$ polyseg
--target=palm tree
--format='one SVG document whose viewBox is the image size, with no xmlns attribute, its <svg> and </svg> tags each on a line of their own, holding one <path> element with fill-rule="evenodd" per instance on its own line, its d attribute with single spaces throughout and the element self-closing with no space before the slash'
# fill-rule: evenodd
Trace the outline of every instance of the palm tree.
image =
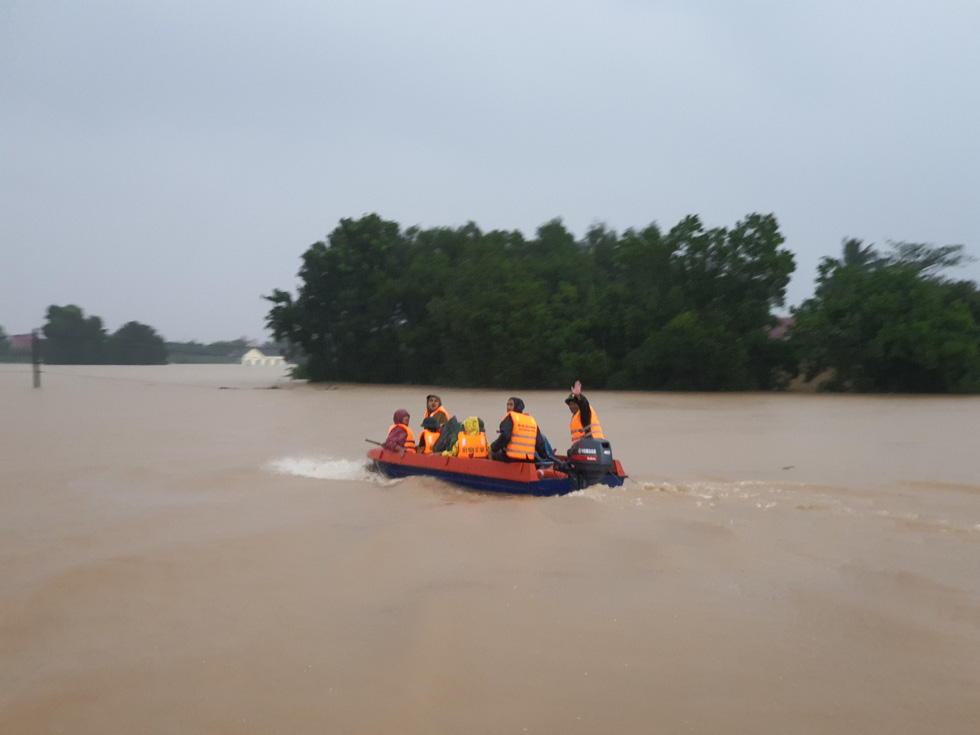
<svg viewBox="0 0 980 735">
<path fill-rule="evenodd" d="M 842 262 L 844 266 L 856 266 L 862 270 L 871 270 L 881 266 L 885 261 L 874 248 L 872 244 L 862 248 L 863 241 L 856 238 L 844 238 L 842 242 L 843 257 Z"/>
</svg>

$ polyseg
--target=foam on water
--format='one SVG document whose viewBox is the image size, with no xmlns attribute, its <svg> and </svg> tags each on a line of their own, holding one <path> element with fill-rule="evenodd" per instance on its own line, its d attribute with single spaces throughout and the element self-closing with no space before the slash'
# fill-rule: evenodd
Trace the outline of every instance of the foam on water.
<svg viewBox="0 0 980 735">
<path fill-rule="evenodd" d="M 972 504 L 959 507 L 957 515 L 947 516 L 923 512 L 919 507 L 919 499 L 884 492 L 871 496 L 851 489 L 812 485 L 784 483 L 776 484 L 757 481 L 697 481 L 689 483 L 649 482 L 638 483 L 645 493 L 672 495 L 689 499 L 695 507 L 710 511 L 736 506 L 751 508 L 757 511 L 789 510 L 827 513 L 848 516 L 878 518 L 911 530 L 966 533 L 971 534 L 980 529 L 980 524 L 975 524 L 976 511 Z M 959 486 L 933 486 L 933 497 L 944 488 L 952 494 L 963 491 Z"/>
<path fill-rule="evenodd" d="M 323 458 L 299 458 L 288 457 L 269 461 L 265 468 L 273 472 L 317 479 L 372 482 L 384 485 L 390 485 L 398 481 L 373 471 L 370 464 L 362 460 L 355 461 L 343 459 Z"/>
</svg>

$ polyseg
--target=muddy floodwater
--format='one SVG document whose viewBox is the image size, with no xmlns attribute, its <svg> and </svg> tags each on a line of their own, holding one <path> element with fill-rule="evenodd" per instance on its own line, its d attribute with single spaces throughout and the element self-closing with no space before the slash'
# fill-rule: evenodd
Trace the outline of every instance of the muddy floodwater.
<svg viewBox="0 0 980 735">
<path fill-rule="evenodd" d="M 440 392 L 451 415 L 484 417 L 491 438 L 512 391 L 304 384 L 288 381 L 280 368 L 239 366 L 45 367 L 41 389 L 32 389 L 29 366 L 0 365 L 0 733 L 22 733 L 518 733 L 826 733 L 974 735 L 980 731 L 980 397 L 619 393 L 585 390 L 629 478 L 623 488 L 593 488 L 555 499 L 480 494 L 421 477 L 390 482 L 367 470 L 365 439 L 383 440 L 395 409 L 406 408 L 417 431 L 427 392 Z M 569 416 L 561 392 L 517 392 L 556 448 L 567 448 Z"/>
</svg>

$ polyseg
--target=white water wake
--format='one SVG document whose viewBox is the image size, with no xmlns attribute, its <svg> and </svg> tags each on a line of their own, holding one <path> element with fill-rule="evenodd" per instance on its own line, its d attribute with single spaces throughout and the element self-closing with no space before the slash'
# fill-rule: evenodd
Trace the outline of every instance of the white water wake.
<svg viewBox="0 0 980 735">
<path fill-rule="evenodd" d="M 316 479 L 371 482 L 384 485 L 390 485 L 397 481 L 370 470 L 370 463 L 360 460 L 356 461 L 343 459 L 323 458 L 297 458 L 287 457 L 269 461 L 265 468 L 273 472 Z"/>
</svg>

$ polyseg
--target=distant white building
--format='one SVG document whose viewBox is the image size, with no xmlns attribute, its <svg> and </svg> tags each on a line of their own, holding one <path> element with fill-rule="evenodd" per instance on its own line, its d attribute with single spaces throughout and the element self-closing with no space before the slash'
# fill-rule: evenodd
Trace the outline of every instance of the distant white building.
<svg viewBox="0 0 980 735">
<path fill-rule="evenodd" d="M 260 366 L 285 365 L 285 358 L 281 355 L 276 355 L 268 354 L 257 348 L 252 348 L 242 356 L 241 361 L 243 365 Z"/>
</svg>

